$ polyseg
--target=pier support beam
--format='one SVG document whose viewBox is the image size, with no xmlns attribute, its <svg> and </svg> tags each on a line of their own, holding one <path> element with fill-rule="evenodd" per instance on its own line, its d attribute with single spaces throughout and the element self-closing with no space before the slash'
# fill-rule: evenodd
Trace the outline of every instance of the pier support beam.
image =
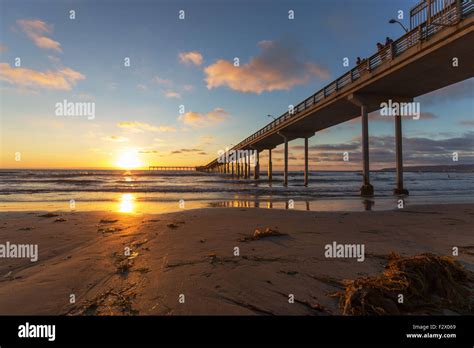
<svg viewBox="0 0 474 348">
<path fill-rule="evenodd" d="M 259 153 L 258 149 L 255 149 L 255 155 L 254 162 L 255 160 L 254 173 L 254 178 L 255 180 L 259 179 L 260 175 L 260 170 L 259 157 Z"/>
<path fill-rule="evenodd" d="M 284 186 L 287 186 L 288 184 L 288 138 L 286 137 L 283 139 L 285 140 L 284 145 Z"/>
<path fill-rule="evenodd" d="M 280 132 L 278 132 L 278 136 L 279 135 L 283 138 L 284 142 L 284 186 L 287 186 L 288 184 L 288 137 L 284 134 Z"/>
<path fill-rule="evenodd" d="M 250 179 L 251 173 L 251 168 L 250 153 L 249 153 L 247 157 L 247 178 Z"/>
<path fill-rule="evenodd" d="M 370 183 L 370 176 L 369 153 L 369 140 L 368 121 L 368 117 L 367 106 L 363 104 L 361 107 L 362 134 L 362 141 L 363 163 L 363 185 L 360 190 L 361 196 L 371 196 L 375 193 L 373 187 Z"/>
<path fill-rule="evenodd" d="M 272 181 L 272 148 L 268 149 L 268 179 L 271 184 Z"/>
<path fill-rule="evenodd" d="M 244 168 L 244 175 L 245 179 L 249 178 L 249 164 L 248 157 L 246 154 L 244 158 L 245 163 Z"/>
<path fill-rule="evenodd" d="M 235 175 L 234 162 L 231 162 L 230 166 L 231 164 L 231 173 L 232 177 Z"/>
<path fill-rule="evenodd" d="M 304 169 L 304 186 L 308 186 L 308 147 L 308 139 L 306 136 L 304 139 L 304 154 L 305 158 Z"/>
<path fill-rule="evenodd" d="M 397 186 L 394 190 L 394 194 L 399 195 L 407 195 L 409 194 L 408 190 L 404 188 L 403 181 L 403 161 L 402 138 L 402 123 L 401 116 L 395 116 L 395 131 L 396 153 L 396 166 Z"/>
<path fill-rule="evenodd" d="M 387 103 L 388 101 L 405 102 L 413 102 L 413 96 L 395 95 L 385 95 L 358 93 L 348 95 L 348 101 L 361 108 L 362 130 L 363 170 L 364 183 L 361 189 L 361 195 L 365 196 L 369 196 L 373 195 L 374 190 L 372 185 L 370 184 L 369 169 L 368 119 L 367 114 L 369 110 L 376 110 L 381 108 L 382 102 Z M 399 116 L 395 116 L 396 147 L 397 167 L 397 188 L 393 191 L 396 193 L 401 191 L 404 195 L 403 180 L 402 145 L 401 124 L 401 119 Z"/>
</svg>

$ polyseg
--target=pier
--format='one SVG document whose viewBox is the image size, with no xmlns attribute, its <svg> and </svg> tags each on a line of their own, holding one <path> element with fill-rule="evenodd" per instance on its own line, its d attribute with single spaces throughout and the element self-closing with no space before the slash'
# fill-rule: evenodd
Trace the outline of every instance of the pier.
<svg viewBox="0 0 474 348">
<path fill-rule="evenodd" d="M 381 104 L 391 100 L 399 103 L 413 102 L 414 98 L 470 78 L 474 76 L 474 15 L 474 3 L 470 0 L 423 0 L 410 10 L 410 28 L 407 33 L 392 42 L 323 88 L 296 105 L 270 123 L 249 136 L 230 149 L 234 151 L 257 150 L 257 157 L 253 167 L 254 172 L 253 179 L 259 179 L 259 167 L 258 152 L 269 151 L 268 180 L 272 182 L 272 149 L 282 144 L 284 145 L 284 186 L 288 185 L 288 145 L 291 140 L 304 138 L 304 185 L 308 185 L 309 180 L 308 147 L 308 139 L 325 129 L 353 119 L 360 117 L 362 129 L 361 140 L 363 182 L 359 192 L 363 196 L 371 196 L 375 192 L 370 180 L 369 135 L 368 113 L 381 109 Z M 249 158 L 240 159 L 231 163 L 223 163 L 217 158 L 204 166 L 198 167 L 200 171 L 225 174 L 237 178 L 251 179 Z M 395 150 L 396 184 L 394 194 L 409 194 L 403 182 L 402 116 L 393 116 L 395 135 Z M 453 59 L 457 60 L 458 66 L 453 65 Z"/>
</svg>

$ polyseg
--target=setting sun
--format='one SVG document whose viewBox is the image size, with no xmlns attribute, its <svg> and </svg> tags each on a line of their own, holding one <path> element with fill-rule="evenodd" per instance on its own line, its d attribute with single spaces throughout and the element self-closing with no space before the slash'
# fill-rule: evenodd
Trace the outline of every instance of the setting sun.
<svg viewBox="0 0 474 348">
<path fill-rule="evenodd" d="M 116 162 L 116 166 L 125 169 L 133 169 L 141 166 L 142 164 L 138 156 L 138 155 L 137 151 L 132 150 L 128 150 L 120 154 Z"/>
</svg>

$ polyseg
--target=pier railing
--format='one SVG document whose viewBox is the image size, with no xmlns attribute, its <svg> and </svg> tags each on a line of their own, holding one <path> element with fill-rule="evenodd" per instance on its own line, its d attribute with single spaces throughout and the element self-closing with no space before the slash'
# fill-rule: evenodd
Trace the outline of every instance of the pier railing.
<svg viewBox="0 0 474 348">
<path fill-rule="evenodd" d="M 385 47 L 337 79 L 303 101 L 293 107 L 292 112 L 288 111 L 283 114 L 270 123 L 248 137 L 233 147 L 232 149 L 240 149 L 248 145 L 255 139 L 276 128 L 316 104 L 349 86 L 366 73 L 374 71 L 386 61 L 395 58 L 413 46 L 425 40 L 429 39 L 432 35 L 448 26 L 456 23 L 474 12 L 474 3 L 470 0 L 432 0 L 431 4 L 433 7 L 429 19 L 421 23 L 401 37 Z"/>
</svg>

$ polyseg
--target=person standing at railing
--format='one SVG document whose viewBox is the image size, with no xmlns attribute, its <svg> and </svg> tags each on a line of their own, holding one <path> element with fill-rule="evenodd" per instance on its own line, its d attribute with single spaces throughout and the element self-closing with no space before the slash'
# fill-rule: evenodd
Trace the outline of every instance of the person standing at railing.
<svg viewBox="0 0 474 348">
<path fill-rule="evenodd" d="M 367 63 L 367 59 L 366 58 L 362 59 L 359 57 L 357 57 L 356 62 L 356 66 L 358 67 L 357 72 L 359 75 L 364 72 L 362 71 L 368 70 L 367 67 L 362 66 Z"/>
<path fill-rule="evenodd" d="M 384 48 L 384 44 L 383 46 L 379 41 L 376 45 L 377 47 L 377 49 L 379 53 L 380 60 L 383 61 L 384 59 L 384 54 L 383 56 L 382 52 Z"/>
<path fill-rule="evenodd" d="M 385 47 L 386 51 L 384 57 L 382 58 L 391 58 L 391 49 L 390 47 L 393 42 L 393 40 L 389 37 L 387 35 L 385 42 Z"/>
</svg>

